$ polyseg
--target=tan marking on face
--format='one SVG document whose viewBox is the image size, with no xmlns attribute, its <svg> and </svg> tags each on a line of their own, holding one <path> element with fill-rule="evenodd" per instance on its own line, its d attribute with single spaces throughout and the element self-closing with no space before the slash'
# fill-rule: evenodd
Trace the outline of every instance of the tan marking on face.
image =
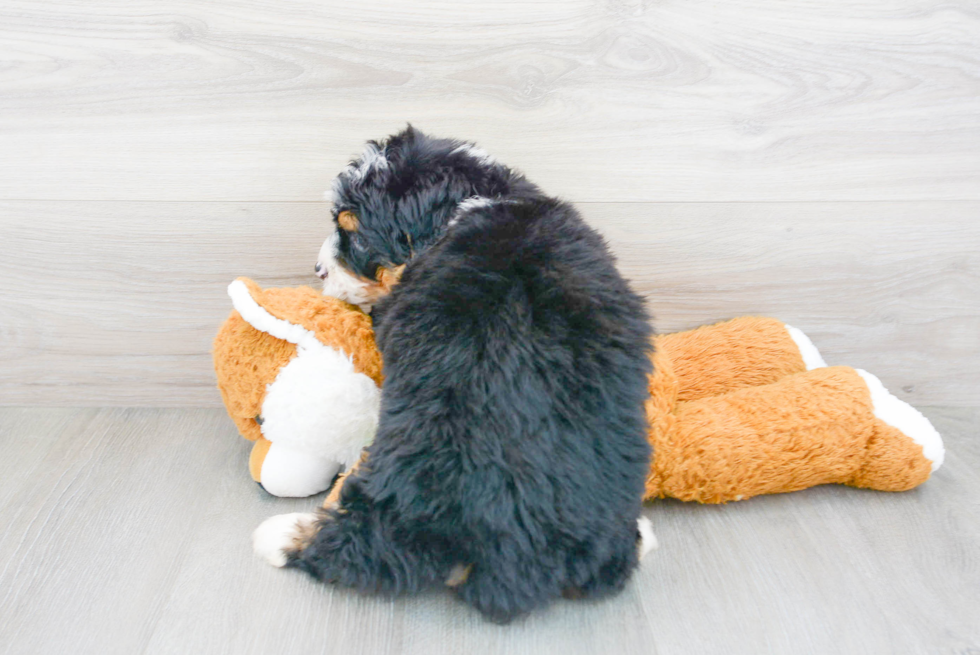
<svg viewBox="0 0 980 655">
<path fill-rule="evenodd" d="M 377 278 L 380 285 L 386 293 L 390 292 L 391 288 L 398 283 L 406 265 L 404 264 L 393 268 L 386 268 L 382 267 L 378 269 Z"/>
<path fill-rule="evenodd" d="M 350 211 L 341 211 L 337 218 L 338 224 L 341 228 L 349 232 L 356 232 L 359 226 L 358 218 Z"/>
</svg>

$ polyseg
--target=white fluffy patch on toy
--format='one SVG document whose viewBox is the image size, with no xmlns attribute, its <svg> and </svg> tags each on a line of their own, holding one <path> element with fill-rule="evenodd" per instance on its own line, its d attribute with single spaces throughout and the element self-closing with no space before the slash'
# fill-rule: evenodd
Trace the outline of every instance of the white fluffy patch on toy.
<svg viewBox="0 0 980 655">
<path fill-rule="evenodd" d="M 372 379 L 356 370 L 350 357 L 321 343 L 312 332 L 299 325 L 274 317 L 254 300 L 243 282 L 236 280 L 227 289 L 235 308 L 252 327 L 297 345 L 297 355 L 284 366 L 267 389 L 261 409 L 263 437 L 273 443 L 263 463 L 260 475 L 262 485 L 271 494 L 284 497 L 303 497 L 324 491 L 341 467 L 348 468 L 358 461 L 363 448 L 374 439 L 380 406 L 380 391 Z"/>
<path fill-rule="evenodd" d="M 284 567 L 288 560 L 287 552 L 293 548 L 301 531 L 312 525 L 316 519 L 316 515 L 311 513 L 291 513 L 274 516 L 266 520 L 253 532 L 252 539 L 254 552 L 275 567 Z"/>
<path fill-rule="evenodd" d="M 785 327 L 798 348 L 808 371 L 818 368 L 823 368 L 827 366 L 819 351 L 806 334 L 802 331 L 786 324 Z"/>
<path fill-rule="evenodd" d="M 323 279 L 323 295 L 334 297 L 359 306 L 366 313 L 370 311 L 377 294 L 371 283 L 351 274 L 337 259 L 338 235 L 335 231 L 324 242 L 321 248 L 317 262 L 320 266 L 320 275 Z"/>
<path fill-rule="evenodd" d="M 651 521 L 646 516 L 641 516 L 637 521 L 638 529 L 640 540 L 638 546 L 638 551 L 640 560 L 649 552 L 659 547 L 658 541 L 654 533 Z"/>
<path fill-rule="evenodd" d="M 297 347 L 297 356 L 281 369 L 273 383 L 269 385 L 262 406 L 262 434 L 271 442 L 332 460 L 347 467 L 358 461 L 362 449 L 372 441 L 376 430 L 380 406 L 380 390 L 370 377 L 356 371 L 350 358 L 317 342 L 315 348 Z"/>
<path fill-rule="evenodd" d="M 855 369 L 869 387 L 875 416 L 889 425 L 899 430 L 923 448 L 923 455 L 932 462 L 932 472 L 940 468 L 944 460 L 944 446 L 941 436 L 928 419 L 912 406 L 892 395 L 876 376 L 861 369 Z"/>
</svg>

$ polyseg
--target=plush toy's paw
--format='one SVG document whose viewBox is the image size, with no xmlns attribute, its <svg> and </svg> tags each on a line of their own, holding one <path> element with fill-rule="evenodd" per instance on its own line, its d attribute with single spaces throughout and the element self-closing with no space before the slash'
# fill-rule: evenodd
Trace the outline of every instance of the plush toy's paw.
<svg viewBox="0 0 980 655">
<path fill-rule="evenodd" d="M 855 369 L 867 385 L 871 396 L 875 417 L 904 434 L 921 447 L 923 456 L 931 462 L 931 471 L 935 471 L 942 465 L 944 458 L 944 448 L 942 438 L 928 419 L 912 406 L 892 395 L 877 377 L 863 370 Z"/>
<path fill-rule="evenodd" d="M 808 371 L 818 368 L 823 368 L 827 366 L 818 349 L 804 332 L 789 325 L 784 325 L 799 350 L 801 356 Z"/>
<path fill-rule="evenodd" d="M 659 546 L 657 539 L 654 533 L 651 521 L 646 516 L 642 516 L 637 520 L 638 534 L 638 540 L 637 545 L 639 558 L 641 559 L 649 552 L 658 548 Z"/>
<path fill-rule="evenodd" d="M 273 495 L 281 497 L 305 497 L 319 493 L 327 489 L 341 467 L 339 463 L 291 448 L 283 444 L 274 442 L 268 449 L 261 465 L 260 482 L 265 490 Z"/>
<path fill-rule="evenodd" d="M 253 532 L 252 539 L 254 552 L 275 567 L 284 567 L 288 561 L 290 553 L 301 549 L 305 536 L 311 532 L 317 518 L 315 514 L 309 513 L 291 513 L 274 516 L 266 520 Z"/>
</svg>

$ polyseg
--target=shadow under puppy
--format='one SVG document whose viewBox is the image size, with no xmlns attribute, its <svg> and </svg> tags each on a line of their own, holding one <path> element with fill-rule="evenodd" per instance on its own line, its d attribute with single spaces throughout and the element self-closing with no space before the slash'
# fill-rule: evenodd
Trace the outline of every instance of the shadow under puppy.
<svg viewBox="0 0 980 655">
<path fill-rule="evenodd" d="M 411 127 L 385 140 L 369 143 L 363 155 L 340 174 L 333 185 L 335 233 L 326 243 L 317 266 L 326 293 L 373 310 L 377 342 L 383 357 L 385 376 L 377 435 L 361 464 L 344 481 L 337 503 L 316 514 L 288 514 L 267 520 L 255 533 L 255 549 L 275 565 L 303 569 L 321 580 L 372 591 L 404 594 L 447 582 L 461 598 L 495 621 L 507 621 L 559 596 L 593 597 L 621 590 L 638 561 L 638 518 L 650 459 L 644 403 L 650 369 L 651 328 L 642 301 L 621 276 L 602 238 L 567 204 L 546 196 L 534 185 L 467 142 L 429 137 Z"/>
</svg>

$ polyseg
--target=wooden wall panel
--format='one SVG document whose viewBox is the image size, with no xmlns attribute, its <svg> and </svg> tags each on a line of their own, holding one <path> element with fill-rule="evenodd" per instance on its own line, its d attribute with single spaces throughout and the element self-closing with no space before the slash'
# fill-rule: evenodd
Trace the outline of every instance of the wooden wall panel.
<svg viewBox="0 0 980 655">
<path fill-rule="evenodd" d="M 625 272 L 648 299 L 659 329 L 668 332 L 751 312 L 777 316 L 809 332 L 830 363 L 856 365 L 877 373 L 896 394 L 916 404 L 971 405 L 980 395 L 980 202 L 896 202 L 886 203 L 600 203 L 580 205 L 585 217 L 606 235 Z M 224 288 L 237 275 L 249 275 L 264 285 L 314 284 L 312 268 L 327 227 L 325 203 L 121 202 L 66 202 L 0 201 L 0 404 L 218 406 L 209 352 L 211 339 L 231 307 Z"/>
<path fill-rule="evenodd" d="M 453 0 L 419 3 L 373 0 L 355 2 L 135 0 L 131 2 L 6 0 L 0 12 L 0 199 L 313 201 L 365 139 L 381 137 L 409 121 L 434 132 L 477 140 L 501 159 L 522 168 L 549 191 L 580 201 L 688 201 L 980 199 L 980 15 L 973 0 L 736 1 L 554 0 L 543 2 Z"/>
</svg>

